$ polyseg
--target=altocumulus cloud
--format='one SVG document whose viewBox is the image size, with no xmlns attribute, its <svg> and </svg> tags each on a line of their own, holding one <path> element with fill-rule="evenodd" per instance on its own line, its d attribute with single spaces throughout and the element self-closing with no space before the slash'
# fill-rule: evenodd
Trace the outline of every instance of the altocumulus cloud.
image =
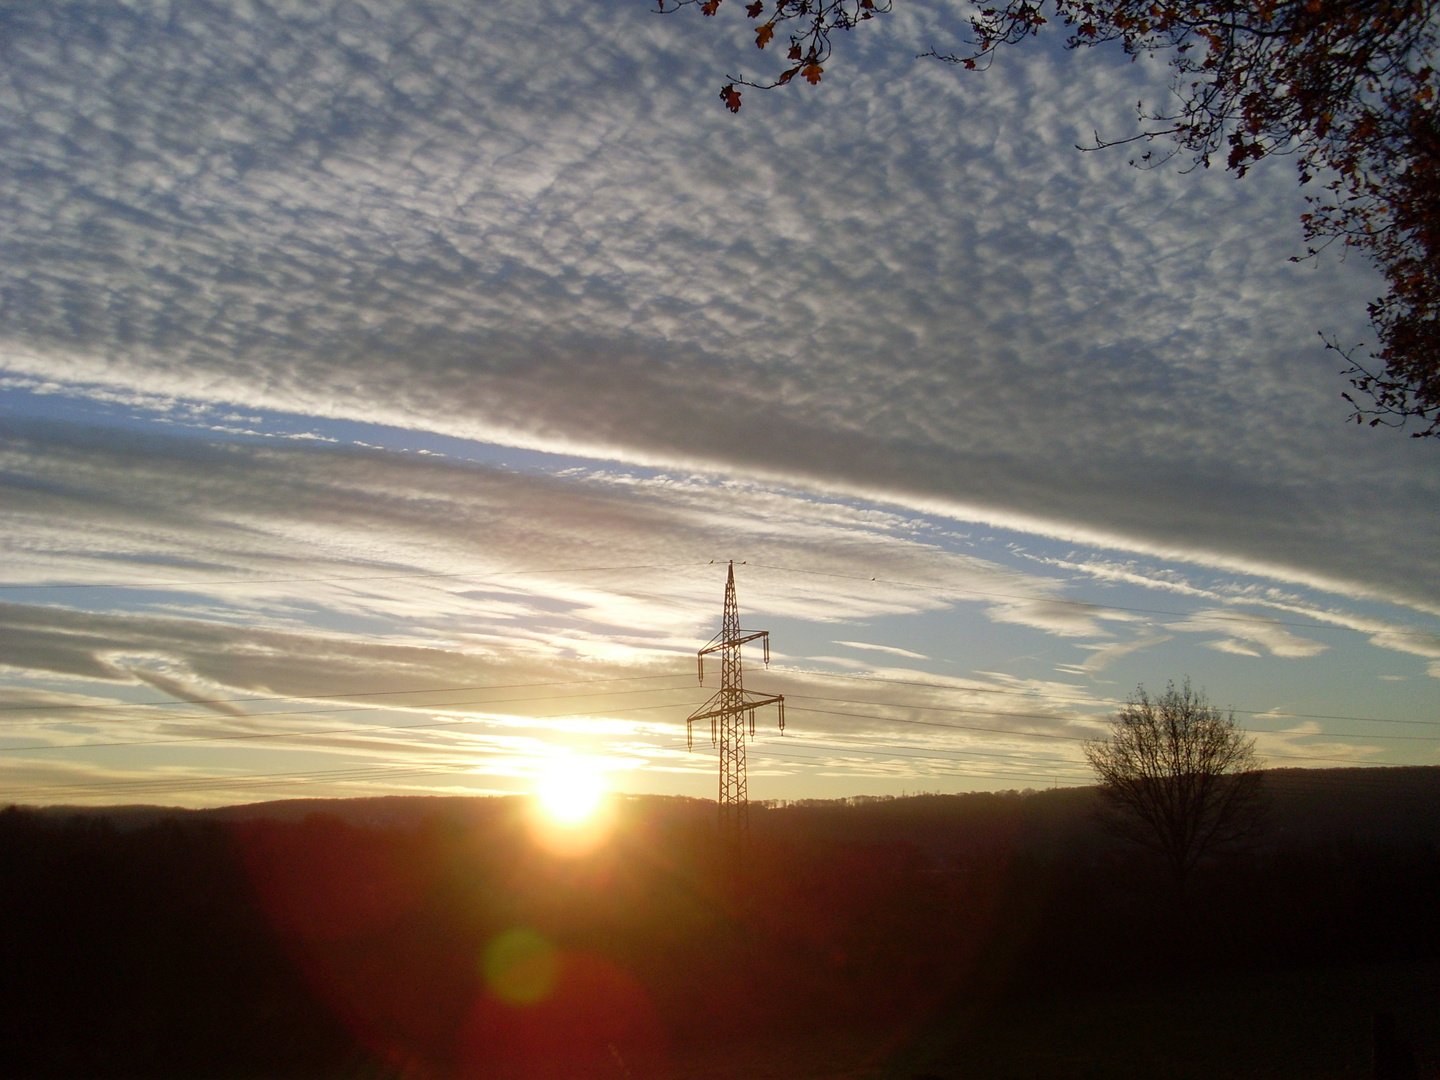
<svg viewBox="0 0 1440 1080">
<path fill-rule="evenodd" d="M 647 768 L 653 783 L 709 785 L 706 760 L 682 756 L 677 722 L 695 703 L 693 647 L 710 632 L 722 571 L 706 557 L 716 548 L 747 551 L 746 611 L 820 624 L 922 613 L 997 593 L 1060 594 L 1063 584 L 943 547 L 954 536 L 909 516 L 731 482 L 586 470 L 540 475 L 362 449 L 213 443 L 33 421 L 7 424 L 0 440 L 0 490 L 7 510 L 8 602 L 0 602 L 0 664 L 7 677 L 0 704 L 10 718 L 1 752 L 8 781 L 37 799 L 150 795 L 201 800 L 253 797 L 252 777 L 280 773 L 277 783 L 392 785 L 401 769 L 446 770 L 505 785 L 532 770 L 555 738 L 603 754 L 612 768 Z M 977 760 L 997 783 L 1052 775 L 1075 779 L 1072 738 L 1092 732 L 1075 708 L 1075 688 L 1024 680 L 922 675 L 911 669 L 866 670 L 864 682 L 814 671 L 781 652 L 766 684 L 793 697 L 808 741 L 767 767 L 781 775 L 797 770 L 795 752 L 855 775 L 914 774 L 907 753 L 938 753 L 927 768 Z M 874 762 L 875 742 L 894 739 L 906 737 L 899 762 Z M 367 771 L 360 781 L 332 776 L 337 760 Z M 68 575 L 88 582 L 78 593 L 55 581 Z M 907 659 L 921 656 L 907 649 L 868 646 Z M 619 551 L 636 565 L 604 569 Z M 103 583 L 157 586 L 107 591 Z M 829 747 L 826 737 L 869 741 Z"/>
<path fill-rule="evenodd" d="M 1121 154 L 1077 154 L 1091 130 L 1126 131 L 1123 106 L 1156 88 L 1144 65 L 1034 51 L 974 78 L 910 61 L 915 45 L 946 44 L 958 23 L 948 6 L 912 10 L 847 47 L 849 69 L 811 93 L 757 96 L 738 119 L 711 102 L 715 72 L 752 61 L 718 51 L 713 71 L 688 54 L 715 44 L 684 19 L 658 19 L 636 3 L 374 3 L 3 7 L 1 362 L 14 376 L 426 428 L 497 442 L 765 476 L 1360 593 L 1434 609 L 1440 604 L 1439 485 L 1432 449 L 1341 427 L 1340 382 L 1313 335 L 1318 328 L 1357 338 L 1375 281 L 1358 265 L 1292 266 L 1299 198 L 1283 167 L 1248 179 L 1127 169 Z"/>
<path fill-rule="evenodd" d="M 116 663 L 107 654 L 186 657 L 204 645 L 207 685 L 298 692 L 311 685 L 327 641 L 356 664 L 318 684 L 346 685 L 368 666 L 370 679 L 415 685 L 417 660 L 398 652 L 391 663 L 352 643 L 379 629 L 389 646 L 458 650 L 455 663 L 516 678 L 512 664 L 530 665 L 532 677 L 555 677 L 574 658 L 624 664 L 692 654 L 696 615 L 714 608 L 719 571 L 695 572 L 722 551 L 743 551 L 757 562 L 806 570 L 752 581 L 746 599 L 772 615 L 821 623 L 936 610 L 986 594 L 1061 595 L 1062 583 L 947 549 L 912 518 L 745 485 L 663 475 L 646 479 L 601 472 L 543 475 L 356 449 L 216 444 L 33 421 L 10 424 L 0 435 L 0 488 L 6 503 L 10 582 L 164 583 L 170 587 L 134 593 L 104 614 L 12 603 L 6 622 L 15 629 L 0 660 L 17 669 L 154 682 L 150 667 Z M 313 636 L 311 645 L 243 645 L 251 630 Z M 148 629 L 122 629 L 141 616 L 166 620 L 153 650 Z M 426 678 L 441 686 L 460 675 L 425 662 Z M 23 587 L 5 594 L 10 599 L 48 599 L 56 590 L 28 594 Z M 191 648 L 176 618 L 198 621 Z"/>
</svg>

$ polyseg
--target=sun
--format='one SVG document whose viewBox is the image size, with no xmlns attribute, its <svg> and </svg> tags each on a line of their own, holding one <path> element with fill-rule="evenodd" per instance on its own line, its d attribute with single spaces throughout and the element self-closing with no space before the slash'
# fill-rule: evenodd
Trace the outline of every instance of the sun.
<svg viewBox="0 0 1440 1080">
<path fill-rule="evenodd" d="M 538 780 L 536 792 L 545 815 L 556 824 L 567 826 L 578 826 L 592 819 L 600 807 L 605 791 L 605 785 L 598 769 L 589 762 L 566 758 L 548 764 Z"/>
</svg>

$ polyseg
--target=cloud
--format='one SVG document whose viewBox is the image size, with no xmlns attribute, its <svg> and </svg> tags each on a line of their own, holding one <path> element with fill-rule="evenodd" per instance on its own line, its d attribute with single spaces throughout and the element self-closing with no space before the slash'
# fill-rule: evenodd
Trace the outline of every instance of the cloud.
<svg viewBox="0 0 1440 1080">
<path fill-rule="evenodd" d="M 1260 651 L 1234 639 L 1227 638 L 1204 642 L 1205 646 L 1222 652 L 1249 657 L 1259 657 L 1263 655 Z"/>
<path fill-rule="evenodd" d="M 1306 658 L 1325 648 L 1288 623 L 1344 627 L 1440 668 L 1440 638 L 1337 596 L 1440 613 L 1440 483 L 1431 448 L 1342 425 L 1338 378 L 1313 331 L 1358 340 L 1378 279 L 1357 261 L 1291 266 L 1302 202 L 1283 164 L 1246 178 L 1127 169 L 1123 155 L 1075 154 L 1093 129 L 1124 134 L 1132 102 L 1157 88 L 1155 65 L 1035 44 L 973 77 L 910 59 L 961 27 L 948 10 L 909 7 L 850 40 L 834 78 L 800 93 L 750 94 L 739 118 L 714 101 L 715 82 L 766 57 L 707 31 L 723 21 L 652 15 L 629 0 L 366 0 L 359 4 L 64 7 L 23 0 L 5 5 L 0 168 L 0 389 L 11 412 L 102 413 L 117 429 L 9 418 L 0 428 L 7 584 L 157 584 L 152 589 L 4 590 L 6 696 L 26 708 L 84 702 L 85 723 L 26 722 L 35 739 L 265 732 L 269 705 L 218 701 L 248 695 L 302 710 L 293 742 L 149 756 L 149 783 L 193 792 L 208 773 L 312 772 L 342 760 L 359 785 L 393 785 L 395 768 L 447 770 L 434 785 L 463 789 L 467 763 L 513 779 L 555 739 L 600 738 L 696 784 L 712 763 L 678 755 L 678 724 L 699 688 L 606 693 L 581 685 L 563 703 L 420 701 L 398 690 L 690 674 L 695 646 L 713 633 L 726 560 L 739 561 L 744 617 L 787 621 L 889 663 L 943 656 L 968 632 L 985 640 L 970 680 L 824 657 L 832 675 L 772 669 L 766 683 L 792 696 L 807 739 L 767 746 L 767 767 L 928 771 L 1073 769 L 1075 740 L 1100 730 L 1088 676 L 1166 636 L 1133 591 L 1158 589 L 1206 609 L 1167 629 L 1235 654 Z M 1013 674 L 986 647 L 1030 631 L 1089 649 L 1074 684 Z M 1090 550 L 1027 556 L 937 525 L 935 515 L 1062 539 Z M 572 468 L 481 466 L 444 435 L 577 456 Z M 39 784 L 129 783 L 126 772 L 33 756 L 6 773 Z M 337 692 L 396 693 L 390 708 L 356 714 L 357 735 L 315 711 Z M 880 641 L 889 618 L 920 619 L 924 653 L 848 640 L 858 622 Z M 415 433 L 407 455 L 354 445 L 385 440 L 368 423 Z M 165 717 L 125 704 L 157 697 L 193 701 Z M 134 433 L 145 426 L 200 433 L 170 440 Z"/>
<path fill-rule="evenodd" d="M 1079 648 L 1093 650 L 1092 655 L 1079 665 L 1061 665 L 1059 670 L 1092 676 L 1104 670 L 1117 661 L 1136 652 L 1172 640 L 1174 636 L 1148 631 L 1131 641 L 1102 645 L 1081 645 Z"/>
<path fill-rule="evenodd" d="M 429 772 L 467 769 L 481 777 L 527 776 L 563 735 L 563 744 L 710 779 L 705 759 L 682 758 L 678 720 L 696 704 L 690 656 L 558 663 L 521 652 L 428 648 L 315 629 L 284 631 L 137 614 L 111 615 L 28 605 L 2 605 L 0 617 L 9 630 L 0 662 L 30 678 L 78 672 L 100 685 L 89 695 L 11 688 L 6 695 L 9 741 L 0 750 L 12 788 L 30 798 L 119 797 L 160 794 L 204 802 L 238 792 L 251 799 L 271 774 L 315 772 L 316 793 L 346 791 L 356 782 L 380 791 L 411 783 L 405 768 Z M 779 667 L 766 674 L 766 689 L 787 695 L 793 733 L 816 745 L 831 736 L 859 741 L 826 749 L 853 780 L 903 769 L 960 773 L 987 783 L 1020 774 L 1064 780 L 1078 769 L 1074 739 L 1092 733 L 1071 705 L 1043 692 L 981 679 L 957 680 L 899 669 L 883 669 L 858 680 Z M 190 709 L 140 705 L 121 696 L 135 683 L 158 684 L 127 659 L 142 656 L 191 672 L 186 692 L 202 681 L 240 699 L 193 701 Z M 139 770 L 93 766 L 37 752 L 36 745 L 77 753 L 82 745 L 128 745 L 137 740 L 147 754 L 187 752 L 192 763 Z M 792 740 L 759 755 L 793 766 Z M 326 777 L 347 767 L 360 778 Z"/>
<path fill-rule="evenodd" d="M 0 484 L 7 510 L 7 638 L 0 661 L 15 670 L 151 685 L 181 697 L 214 698 L 217 686 L 303 696 L 360 680 L 368 687 L 468 684 L 484 669 L 499 678 L 561 678 L 572 661 L 617 669 L 671 662 L 711 634 L 724 582 L 716 551 L 751 555 L 739 568 L 745 613 L 822 623 L 936 611 L 980 594 L 1057 591 L 1056 583 L 935 544 L 920 523 L 903 515 L 729 483 L 666 475 L 648 478 L 588 469 L 557 476 L 320 444 L 219 444 L 33 421 L 0 424 Z M 42 606 L 58 598 L 73 608 Z"/>
<path fill-rule="evenodd" d="M 1385 753 L 1382 747 L 1358 745 L 1353 742 L 1325 741 L 1325 734 L 1315 722 L 1306 720 L 1280 732 L 1259 732 L 1255 734 L 1256 745 L 1262 756 L 1270 753 L 1291 767 L 1312 767 L 1342 763 L 1363 765 Z"/>
<path fill-rule="evenodd" d="M 1167 623 L 1167 628 L 1182 632 L 1221 633 L 1225 637 L 1205 643 L 1210 647 L 1238 655 L 1255 656 L 1263 655 L 1257 649 L 1264 649 L 1269 655 L 1284 658 L 1306 658 L 1318 655 L 1329 647 L 1325 644 L 1295 635 L 1276 619 L 1254 614 L 1212 609 L 1198 612 L 1179 622 Z"/>
<path fill-rule="evenodd" d="M 579 469 L 560 476 L 326 445 L 225 444 L 31 421 L 0 424 L 0 482 L 4 489 L 8 584 L 62 582 L 58 588 L 8 588 L 0 608 L 0 660 L 8 682 L 6 770 L 41 796 L 166 794 L 206 802 L 246 788 L 246 776 L 344 768 L 373 770 L 360 780 L 314 780 L 315 791 L 386 790 L 412 782 L 394 769 L 457 769 L 467 760 L 492 780 L 529 767 L 505 737 L 590 745 L 710 783 L 703 760 L 678 758 L 679 722 L 708 691 L 694 685 L 693 650 L 714 631 L 724 569 L 704 556 L 719 546 L 762 556 L 739 566 L 745 613 L 815 621 L 915 615 L 981 594 L 1057 588 L 1053 582 L 938 546 L 922 522 L 901 514 L 699 478 Z M 876 753 L 899 740 L 946 768 L 1055 769 L 1084 713 L 1048 689 L 881 667 L 872 685 L 776 667 L 763 684 L 790 697 L 796 732 L 865 737 Z M 80 743 L 167 740 L 144 754 L 185 753 L 191 762 L 174 773 L 79 768 L 15 747 L 43 744 L 74 755 Z M 106 589 L 104 584 L 151 583 L 155 589 Z M 881 655 L 919 655 L 879 645 Z M 136 705 L 171 697 L 174 707 Z M 866 756 L 854 747 L 834 760 Z"/>
<path fill-rule="evenodd" d="M 176 700 L 197 704 L 222 716 L 232 717 L 245 716 L 244 710 L 220 697 L 225 691 L 222 685 L 195 678 L 194 674 L 165 657 L 122 657 L 112 654 L 106 658 L 118 673 L 122 672 Z"/>
<path fill-rule="evenodd" d="M 1211 629 L 1227 630 L 1232 623 L 1251 621 L 1252 615 L 1245 609 L 1266 608 L 1284 617 L 1274 621 L 1307 623 L 1314 629 L 1340 628 L 1367 635 L 1375 647 L 1427 658 L 1440 657 L 1440 635 L 1411 623 L 1400 623 L 1371 614 L 1319 604 L 1291 589 L 1278 588 L 1275 582 L 1257 578 L 1219 579 L 1199 586 L 1190 576 L 1172 567 L 1151 566 L 1134 559 L 1118 562 L 1100 555 L 1087 554 L 1070 558 L 1034 558 L 1038 564 L 1069 570 L 1105 583 L 1133 585 L 1168 592 L 1191 599 L 1201 599 L 1232 606 L 1232 612 L 1211 611 L 1206 617 L 1214 624 Z M 1206 643 L 1208 647 L 1238 655 L 1259 656 L 1257 649 L 1233 637 Z M 1259 625 L 1266 627 L 1273 616 L 1258 616 Z"/>
<path fill-rule="evenodd" d="M 974 78 L 909 60 L 946 20 L 900 17 L 856 43 L 852 67 L 805 94 L 752 95 L 737 119 L 712 102 L 714 75 L 692 55 L 714 49 L 714 73 L 741 59 L 694 20 L 658 18 L 633 3 L 389 3 L 298 8 L 219 4 L 172 14 L 144 5 L 87 10 L 24 3 L 6 6 L 9 82 L 0 91 L 3 121 L 0 364 L 10 375 L 135 400 L 214 403 L 385 423 L 676 469 L 701 468 L 894 501 L 918 508 L 1440 610 L 1440 559 L 1433 542 L 1440 488 L 1428 448 L 1341 426 L 1340 381 L 1317 347 L 1317 328 L 1357 339 L 1378 280 L 1357 263 L 1291 267 L 1301 202 L 1286 168 L 1259 169 L 1242 185 L 1216 175 L 1128 170 L 1121 155 L 1075 155 L 1093 127 L 1115 132 L 1131 101 L 1156 89 L 1148 67 L 1033 48 Z"/>
<path fill-rule="evenodd" d="M 1201 598 L 1219 602 L 1227 598 L 1222 593 L 1210 588 L 1198 587 L 1190 582 L 1182 572 L 1172 567 L 1161 568 L 1146 565 L 1137 560 L 1131 559 L 1121 561 L 1095 554 L 1068 558 L 1036 557 L 1027 553 L 1025 557 L 1034 559 L 1041 564 L 1073 572 L 1109 584 L 1139 585 L 1147 589 L 1164 591 L 1191 598 Z"/>
<path fill-rule="evenodd" d="M 832 643 L 850 648 L 867 651 L 877 651 L 908 658 L 922 660 L 930 659 L 926 655 L 895 647 L 860 642 L 836 640 Z"/>
<path fill-rule="evenodd" d="M 1101 621 L 1135 622 L 1140 620 L 1135 614 L 1106 608 L 1089 603 L 1063 599 L 1017 598 L 994 603 L 987 610 L 987 616 L 996 622 L 1028 626 L 1061 636 L 1109 636 L 1109 632 L 1100 625 Z"/>
</svg>

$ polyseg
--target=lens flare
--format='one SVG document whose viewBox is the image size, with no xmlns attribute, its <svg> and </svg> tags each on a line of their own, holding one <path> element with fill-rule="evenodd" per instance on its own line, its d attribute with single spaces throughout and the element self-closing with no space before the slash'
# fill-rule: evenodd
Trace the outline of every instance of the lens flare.
<svg viewBox="0 0 1440 1080">
<path fill-rule="evenodd" d="M 500 999 L 513 1005 L 529 1005 L 540 1001 L 549 995 L 554 985 L 559 966 L 559 958 L 555 949 L 542 935 L 531 929 L 519 927 L 504 932 L 491 941 L 484 950 L 481 966 L 486 985 Z"/>
</svg>

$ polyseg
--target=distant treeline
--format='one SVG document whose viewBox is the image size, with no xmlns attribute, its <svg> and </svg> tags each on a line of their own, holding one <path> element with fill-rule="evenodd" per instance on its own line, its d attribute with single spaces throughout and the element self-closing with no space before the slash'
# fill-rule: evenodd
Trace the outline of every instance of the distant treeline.
<svg viewBox="0 0 1440 1080">
<path fill-rule="evenodd" d="M 557 855 L 534 843 L 524 799 L 388 799 L 274 804 L 209 812 L 0 810 L 0 1074 L 7 1077 L 292 1078 L 343 1076 L 629 1078 L 663 1075 L 666 1054 L 743 1036 L 866 1026 L 906 1037 L 954 1000 L 989 1002 L 1232 969 L 1432 959 L 1440 955 L 1440 768 L 1270 773 L 1271 825 L 1263 843 L 1206 866 L 1188 906 L 1176 908 L 1142 854 L 1108 839 L 1096 825 L 1094 789 L 754 806 L 750 844 L 739 852 L 716 841 L 713 802 L 657 797 L 618 799 L 612 837 L 586 855 Z"/>
</svg>

